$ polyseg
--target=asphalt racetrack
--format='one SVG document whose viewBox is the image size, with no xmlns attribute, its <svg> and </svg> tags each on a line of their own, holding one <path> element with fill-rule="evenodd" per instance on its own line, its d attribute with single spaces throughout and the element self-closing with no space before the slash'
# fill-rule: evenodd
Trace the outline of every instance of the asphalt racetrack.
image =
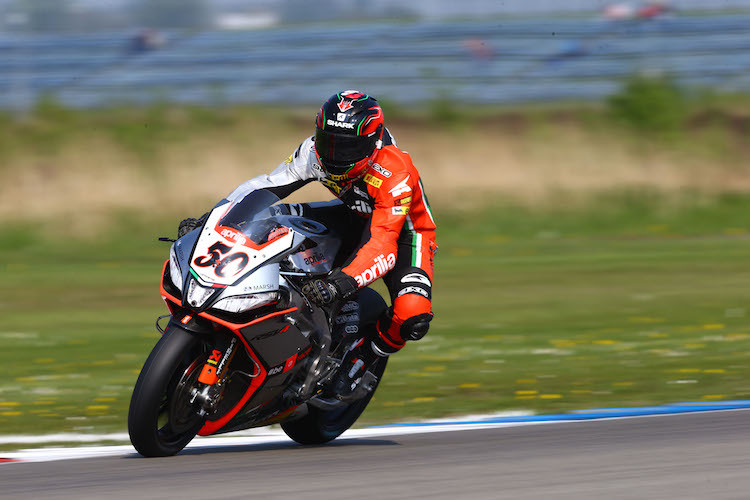
<svg viewBox="0 0 750 500">
<path fill-rule="evenodd" d="M 308 499 L 506 499 L 742 499 L 750 497 L 750 409 L 673 415 L 529 425 L 476 430 L 341 439 L 324 446 L 304 447 L 288 442 L 189 449 L 174 457 L 147 460 L 135 454 L 37 463 L 9 463 L 0 465 L 0 498 L 118 499 L 123 498 L 241 498 L 288 499 L 300 495 Z"/>
</svg>

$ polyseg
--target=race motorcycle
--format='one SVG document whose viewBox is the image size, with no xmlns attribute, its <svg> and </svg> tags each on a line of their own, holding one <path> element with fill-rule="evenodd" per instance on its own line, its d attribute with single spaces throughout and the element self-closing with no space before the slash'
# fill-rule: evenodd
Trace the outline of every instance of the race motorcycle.
<svg viewBox="0 0 750 500">
<path fill-rule="evenodd" d="M 173 242 L 162 271 L 161 294 L 170 312 L 155 323 L 162 335 L 143 366 L 131 397 L 127 426 L 133 447 L 145 457 L 176 455 L 197 435 L 205 436 L 279 423 L 290 439 L 302 444 L 320 444 L 335 439 L 355 422 L 367 406 L 385 370 L 387 358 L 382 358 L 361 378 L 353 394 L 343 399 L 330 391 L 330 383 L 346 353 L 366 329 L 372 328 L 387 304 L 375 290 L 363 288 L 356 297 L 360 312 L 359 328 L 351 324 L 341 329 L 340 321 L 358 305 L 351 302 L 321 308 L 308 301 L 300 290 L 306 281 L 329 273 L 341 243 L 340 238 L 319 221 L 287 214 L 271 192 L 259 189 L 234 202 L 223 200 L 210 213 L 202 228 L 196 229 Z M 158 321 L 169 318 L 165 329 Z"/>
</svg>

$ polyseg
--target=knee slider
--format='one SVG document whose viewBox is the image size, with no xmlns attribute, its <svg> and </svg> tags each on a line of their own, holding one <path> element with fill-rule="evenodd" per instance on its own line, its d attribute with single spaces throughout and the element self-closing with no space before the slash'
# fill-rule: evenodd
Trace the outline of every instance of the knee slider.
<svg viewBox="0 0 750 500">
<path fill-rule="evenodd" d="M 429 329 L 429 322 L 433 319 L 434 315 L 430 313 L 424 313 L 407 319 L 402 325 L 400 330 L 401 337 L 405 340 L 417 341 L 423 338 L 427 333 Z"/>
</svg>

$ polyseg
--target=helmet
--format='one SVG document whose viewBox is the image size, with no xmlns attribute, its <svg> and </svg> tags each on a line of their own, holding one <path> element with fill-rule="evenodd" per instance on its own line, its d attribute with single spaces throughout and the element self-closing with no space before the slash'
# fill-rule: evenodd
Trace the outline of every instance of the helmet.
<svg viewBox="0 0 750 500">
<path fill-rule="evenodd" d="M 322 106 L 316 117 L 315 152 L 321 165 L 330 179 L 335 180 L 355 179 L 363 173 L 375 151 L 381 147 L 384 126 L 382 109 L 374 98 L 355 90 L 347 90 L 331 96 Z"/>
</svg>

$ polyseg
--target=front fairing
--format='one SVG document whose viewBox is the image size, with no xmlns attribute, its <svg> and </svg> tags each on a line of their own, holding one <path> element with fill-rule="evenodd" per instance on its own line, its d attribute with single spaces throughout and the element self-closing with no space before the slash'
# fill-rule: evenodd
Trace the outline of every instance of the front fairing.
<svg viewBox="0 0 750 500">
<path fill-rule="evenodd" d="M 305 237 L 273 220 L 269 208 L 280 199 L 266 190 L 253 191 L 245 197 L 232 203 L 227 201 L 219 204 L 212 210 L 202 229 L 189 233 L 175 243 L 174 251 L 182 273 L 182 306 L 200 312 L 220 304 L 223 311 L 236 312 L 237 300 L 253 300 L 254 296 L 268 298 L 270 293 L 279 290 L 279 260 L 302 242 Z"/>
</svg>

